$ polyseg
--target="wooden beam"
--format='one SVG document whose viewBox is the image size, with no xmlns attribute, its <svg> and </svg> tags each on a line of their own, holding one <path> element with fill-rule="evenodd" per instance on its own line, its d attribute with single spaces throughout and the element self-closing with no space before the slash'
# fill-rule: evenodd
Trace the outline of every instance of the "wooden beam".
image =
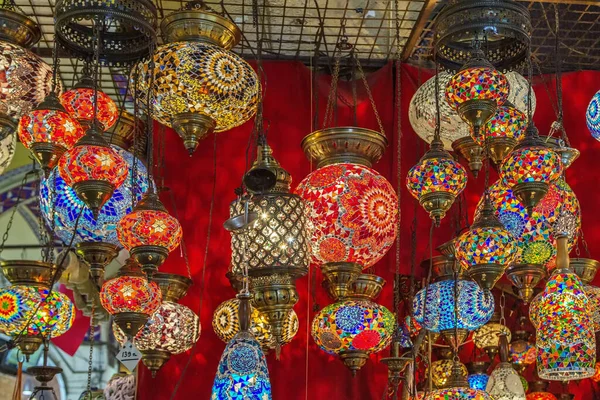
<svg viewBox="0 0 600 400">
<path fill-rule="evenodd" d="M 425 0 L 425 2 L 409 36 L 405 45 L 402 52 L 401 59 L 404 61 L 411 57 L 415 47 L 421 39 L 421 36 L 426 24 L 429 20 L 432 13 L 437 3 L 437 0 Z"/>
</svg>

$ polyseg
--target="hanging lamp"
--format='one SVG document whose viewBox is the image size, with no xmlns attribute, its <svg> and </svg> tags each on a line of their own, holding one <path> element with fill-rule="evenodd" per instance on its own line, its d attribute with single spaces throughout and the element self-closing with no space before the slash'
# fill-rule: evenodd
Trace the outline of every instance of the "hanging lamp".
<svg viewBox="0 0 600 400">
<path fill-rule="evenodd" d="M 495 400 L 525 400 L 526 397 L 524 388 L 520 377 L 514 369 L 509 361 L 508 343 L 509 339 L 504 332 L 499 335 L 500 361 L 490 376 L 489 380 L 486 387 L 486 392 Z"/>
<path fill-rule="evenodd" d="M 509 347 L 509 351 L 512 364 L 516 371 L 522 374 L 528 366 L 534 364 L 536 360 L 536 350 L 535 345 L 529 342 L 530 333 L 524 330 L 516 330 L 513 335 L 513 339 Z"/>
<path fill-rule="evenodd" d="M 511 333 L 509 329 L 506 325 L 506 321 L 495 312 L 490 321 L 481 327 L 474 331 L 472 338 L 474 345 L 479 349 L 484 350 L 492 362 L 494 360 L 496 355 L 500 349 L 500 339 L 501 335 L 506 335 L 507 340 L 511 340 Z"/>
<path fill-rule="evenodd" d="M 346 286 L 345 290 L 341 290 L 342 281 L 334 285 L 330 280 L 326 283 L 330 296 L 336 301 L 321 310 L 313 319 L 311 333 L 316 344 L 325 352 L 338 355 L 354 376 L 362 368 L 371 354 L 381 351 L 390 344 L 395 328 L 395 317 L 387 308 L 374 302 L 381 292 L 385 282 L 382 278 L 371 274 L 360 274 L 352 283 Z"/>
<path fill-rule="evenodd" d="M 516 253 L 513 236 L 505 228 L 495 215 L 490 197 L 486 189 L 483 201 L 483 207 L 479 209 L 471 227 L 457 238 L 455 251 L 456 257 L 466 271 L 469 277 L 473 279 L 484 289 L 491 290 L 504 273 L 505 269 L 512 261 Z"/>
<path fill-rule="evenodd" d="M 593 138 L 600 141 L 600 91 L 598 91 L 592 98 L 588 106 L 586 113 L 586 122 L 589 130 Z"/>
<path fill-rule="evenodd" d="M 470 60 L 451 78 L 446 87 L 446 100 L 472 128 L 472 137 L 477 140 L 485 126 L 494 115 L 499 107 L 507 101 L 510 86 L 506 77 L 489 62 L 480 48 L 480 44 L 477 40 Z"/>
<path fill-rule="evenodd" d="M 527 400 L 557 400 L 556 396 L 549 392 L 547 390 L 548 383 L 544 381 L 540 380 L 532 381 L 530 385 L 531 387 L 531 391 L 526 397 Z"/>
<path fill-rule="evenodd" d="M 424 395 L 423 400 L 447 400 L 451 399 L 470 400 L 492 400 L 492 397 L 484 390 L 473 389 L 469 387 L 466 375 L 464 369 L 464 365 L 455 360 L 453 363 L 451 375 L 446 385 L 442 388 L 428 392 Z"/>
<path fill-rule="evenodd" d="M 242 293 L 237 296 L 240 301 L 240 313 L 239 317 L 241 330 L 226 346 L 218 366 L 212 390 L 212 399 L 230 399 L 241 398 L 249 400 L 271 400 L 271 387 L 267 365 L 265 357 L 258 342 L 249 331 L 250 321 L 250 294 Z"/>
<path fill-rule="evenodd" d="M 491 363 L 484 361 L 475 361 L 467 364 L 466 366 L 469 374 L 467 378 L 469 385 L 471 389 L 481 390 L 485 390 L 490 376 L 486 373 Z"/>
<path fill-rule="evenodd" d="M 481 131 L 479 131 L 479 135 L 472 138 L 481 146 L 486 146 L 486 140 L 491 160 L 498 166 L 517 144 L 520 140 L 524 138 L 527 125 L 527 115 L 507 100 L 503 105 L 498 107 L 496 112 Z"/>
<path fill-rule="evenodd" d="M 120 270 L 117 277 L 106 281 L 102 286 L 100 293 L 100 300 L 102 305 L 108 313 L 112 315 L 115 322 L 128 338 L 133 338 L 146 323 L 148 319 L 159 307 L 162 300 L 162 296 L 158 285 L 152 281 L 148 281 L 146 277 L 139 269 L 133 259 L 129 258 L 126 263 Z"/>
<path fill-rule="evenodd" d="M 147 91 L 151 90 L 151 115 L 163 125 L 171 127 L 178 133 L 191 156 L 203 138 L 212 132 L 223 132 L 245 123 L 256 114 L 260 91 L 260 83 L 255 72 L 249 64 L 230 50 L 241 40 L 241 32 L 234 22 L 212 10 L 201 1 L 188 1 L 178 10 L 166 16 L 160 24 L 165 43 L 157 48 L 150 60 L 139 63 L 132 73 L 132 79 L 139 89 L 141 106 L 146 105 Z"/>
</svg>

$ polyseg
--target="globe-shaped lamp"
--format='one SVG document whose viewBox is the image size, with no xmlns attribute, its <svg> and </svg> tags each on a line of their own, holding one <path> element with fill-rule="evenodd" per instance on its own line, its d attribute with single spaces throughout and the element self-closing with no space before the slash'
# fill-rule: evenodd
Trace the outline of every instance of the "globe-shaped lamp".
<svg viewBox="0 0 600 400">
<path fill-rule="evenodd" d="M 592 98 L 588 106 L 586 114 L 586 120 L 588 128 L 591 134 L 595 139 L 600 141 L 600 91 L 598 91 Z"/>
<path fill-rule="evenodd" d="M 522 373 L 526 368 L 528 366 L 536 362 L 536 347 L 528 341 L 529 333 L 526 331 L 520 330 L 522 331 L 516 331 L 513 336 L 513 340 L 510 344 L 509 351 L 510 360 L 515 370 Z"/>
<path fill-rule="evenodd" d="M 120 242 L 130 253 L 137 263 L 141 265 L 143 271 L 150 274 L 156 271 L 166 258 L 181 242 L 182 234 L 181 227 L 177 219 L 171 216 L 153 191 L 148 191 L 130 213 L 124 216 L 119 222 L 117 228 L 117 236 Z"/>
<path fill-rule="evenodd" d="M 227 131 L 246 122 L 256 113 L 260 90 L 260 83 L 255 72 L 249 64 L 230 50 L 239 42 L 241 35 L 239 28 L 231 21 L 206 8 L 186 8 L 168 15 L 161 23 L 161 29 L 167 43 L 158 47 L 150 60 L 139 63 L 132 73 L 132 81 L 136 81 L 142 103 L 146 102 L 149 86 L 153 81 L 151 104 L 153 118 L 175 130 L 183 140 L 186 149 L 192 154 L 197 147 L 200 140 L 210 133 Z M 153 64 L 159 68 L 152 68 Z"/>
<path fill-rule="evenodd" d="M 525 207 L 530 214 L 533 209 L 544 197 L 548 192 L 550 184 L 559 178 L 563 169 L 560 156 L 548 146 L 539 138 L 537 128 L 530 122 L 526 135 L 506 158 L 502 162 L 499 173 L 503 185 L 511 190 L 515 196 Z"/>
<path fill-rule="evenodd" d="M 93 80 L 90 76 L 85 76 L 71 89 L 66 91 L 60 96 L 60 100 L 66 111 L 85 128 L 89 128 L 95 119 L 100 126 L 100 130 L 105 131 L 111 128 L 115 123 L 119 117 L 119 112 L 116 104 L 107 94 L 100 90 L 95 90 Z M 96 92 L 98 99 L 95 105 Z"/>
<path fill-rule="evenodd" d="M 493 360 L 498 352 L 500 343 L 500 335 L 504 334 L 509 341 L 511 338 L 511 333 L 508 327 L 498 322 L 488 322 L 488 323 L 476 330 L 475 330 L 472 338 L 475 345 L 478 349 L 484 350 L 491 360 Z"/>
<path fill-rule="evenodd" d="M 325 352 L 339 355 L 347 367 L 355 373 L 364 365 L 370 354 L 381 351 L 390 344 L 395 328 L 395 319 L 392 313 L 384 307 L 368 300 L 345 300 L 326 306 L 313 318 L 311 333 L 316 344 Z"/>
<path fill-rule="evenodd" d="M 501 362 L 493 371 L 487 384 L 486 391 L 494 400 L 525 400 L 526 398 L 525 391 L 519 375 L 513 368 L 509 362 Z"/>
<path fill-rule="evenodd" d="M 66 112 L 55 94 L 51 94 L 35 109 L 23 115 L 19 121 L 18 132 L 19 139 L 24 146 L 29 149 L 47 174 L 54 168 L 65 151 L 73 147 L 80 138 L 84 136 L 84 131 L 80 124 Z"/>
<path fill-rule="evenodd" d="M 498 164 L 509 154 L 519 141 L 524 138 L 527 126 L 527 116 L 521 111 L 507 101 L 505 104 L 499 107 L 493 117 L 488 121 L 483 130 L 479 132 L 479 135 L 472 138 L 481 146 L 484 147 L 488 146 L 491 159 Z"/>
<path fill-rule="evenodd" d="M 485 390 L 489 379 L 489 375 L 485 373 L 477 373 L 473 374 L 469 374 L 467 378 L 469 385 L 471 389 L 481 390 Z"/>
<path fill-rule="evenodd" d="M 432 362 L 431 366 L 432 382 L 435 388 L 442 388 L 447 387 L 450 382 L 453 375 L 453 371 L 454 361 L 450 359 L 443 359 Z M 468 378 L 468 371 L 465 365 L 461 363 L 458 364 L 460 371 L 460 375 L 462 379 Z M 428 376 L 430 371 L 427 368 L 425 375 Z"/>
</svg>

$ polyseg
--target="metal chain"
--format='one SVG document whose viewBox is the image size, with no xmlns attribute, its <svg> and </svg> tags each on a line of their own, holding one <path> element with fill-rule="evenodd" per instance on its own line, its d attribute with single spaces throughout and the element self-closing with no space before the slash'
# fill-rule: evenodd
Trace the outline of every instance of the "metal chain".
<svg viewBox="0 0 600 400">
<path fill-rule="evenodd" d="M 396 247 L 395 262 L 396 260 L 395 273 L 396 278 L 395 280 L 394 303 L 397 324 L 400 325 L 400 317 L 399 313 L 400 305 L 400 263 L 401 257 L 400 253 L 401 231 L 401 220 L 402 214 L 401 210 L 402 178 L 402 171 L 401 167 L 402 161 L 402 128 L 401 124 L 402 120 L 401 97 L 402 93 L 401 70 L 401 63 L 400 52 L 397 52 L 395 61 L 396 85 L 396 91 L 395 95 L 397 124 L 396 129 L 396 169 L 397 189 L 396 187 L 397 202 L 398 218 L 396 230 Z M 395 0 L 396 20 L 396 29 L 397 41 L 400 34 L 399 25 L 399 7 L 398 0 Z"/>
<path fill-rule="evenodd" d="M 503 291 L 501 292 L 500 301 L 500 324 L 506 326 L 505 313 L 505 307 L 506 301 L 505 292 Z"/>
<path fill-rule="evenodd" d="M 95 332 L 96 328 L 95 323 L 95 303 L 96 302 L 92 301 L 90 323 L 89 346 L 90 346 L 88 363 L 87 382 L 87 390 L 89 398 L 91 399 L 91 384 L 93 368 L 93 349 L 95 337 Z"/>
<path fill-rule="evenodd" d="M 20 184 L 19 190 L 17 194 L 17 200 L 12 210 L 4 233 L 2 237 L 2 240 L 0 244 L 0 256 L 2 255 L 6 242 L 8 239 L 11 228 L 14 221 L 14 217 L 22 199 L 22 192 L 25 185 L 30 174 L 35 173 L 35 170 L 33 170 L 28 172 L 24 175 Z"/>
<path fill-rule="evenodd" d="M 337 101 L 337 86 L 339 78 L 340 65 L 341 59 L 341 55 L 336 49 L 334 52 L 334 66 L 330 89 L 326 106 L 322 128 L 330 127 L 333 117 L 333 110 Z"/>
<path fill-rule="evenodd" d="M 378 112 L 372 93 L 365 74 L 364 73 L 359 58 L 356 59 L 359 71 L 361 75 L 362 80 L 368 95 L 369 99 L 379 127 L 380 133 L 385 136 L 385 132 L 382 121 Z"/>
</svg>

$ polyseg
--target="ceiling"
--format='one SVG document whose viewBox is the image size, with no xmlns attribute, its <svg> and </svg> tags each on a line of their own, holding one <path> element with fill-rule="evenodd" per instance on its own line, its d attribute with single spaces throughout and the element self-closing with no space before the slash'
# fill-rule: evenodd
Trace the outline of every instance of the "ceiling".
<svg viewBox="0 0 600 400">
<path fill-rule="evenodd" d="M 395 0 L 210 0 L 205 2 L 218 11 L 224 10 L 244 32 L 244 39 L 234 50 L 248 59 L 256 57 L 257 35 L 254 20 L 256 16 L 263 30 L 263 58 L 300 60 L 308 64 L 327 63 L 334 54 L 335 44 L 345 35 L 364 66 L 375 68 L 381 66 L 399 52 L 405 62 L 431 67 L 432 27 L 439 12 L 447 2 L 443 0 L 398 0 L 398 13 L 400 28 L 400 43 L 396 43 L 396 23 Z M 554 8 L 552 3 L 557 4 L 560 18 L 565 70 L 600 69 L 600 2 L 596 0 L 543 0 L 539 1 L 526 1 L 532 15 L 533 31 L 533 54 L 537 64 L 535 72 L 550 72 L 554 70 Z M 14 0 L 15 5 L 27 15 L 36 19 L 42 28 L 43 38 L 34 50 L 49 63 L 54 34 L 53 23 L 53 11 L 56 0 Z M 102 68 L 102 88 L 122 105 L 127 85 L 127 71 L 119 68 Z M 82 67 L 79 61 L 61 56 L 61 76 L 66 87 L 73 85 L 77 80 Z M 155 0 L 160 18 L 181 7 L 182 0 Z M 256 15 L 253 9 L 254 1 L 258 6 Z M 345 20 L 345 29 L 340 25 Z"/>
</svg>

